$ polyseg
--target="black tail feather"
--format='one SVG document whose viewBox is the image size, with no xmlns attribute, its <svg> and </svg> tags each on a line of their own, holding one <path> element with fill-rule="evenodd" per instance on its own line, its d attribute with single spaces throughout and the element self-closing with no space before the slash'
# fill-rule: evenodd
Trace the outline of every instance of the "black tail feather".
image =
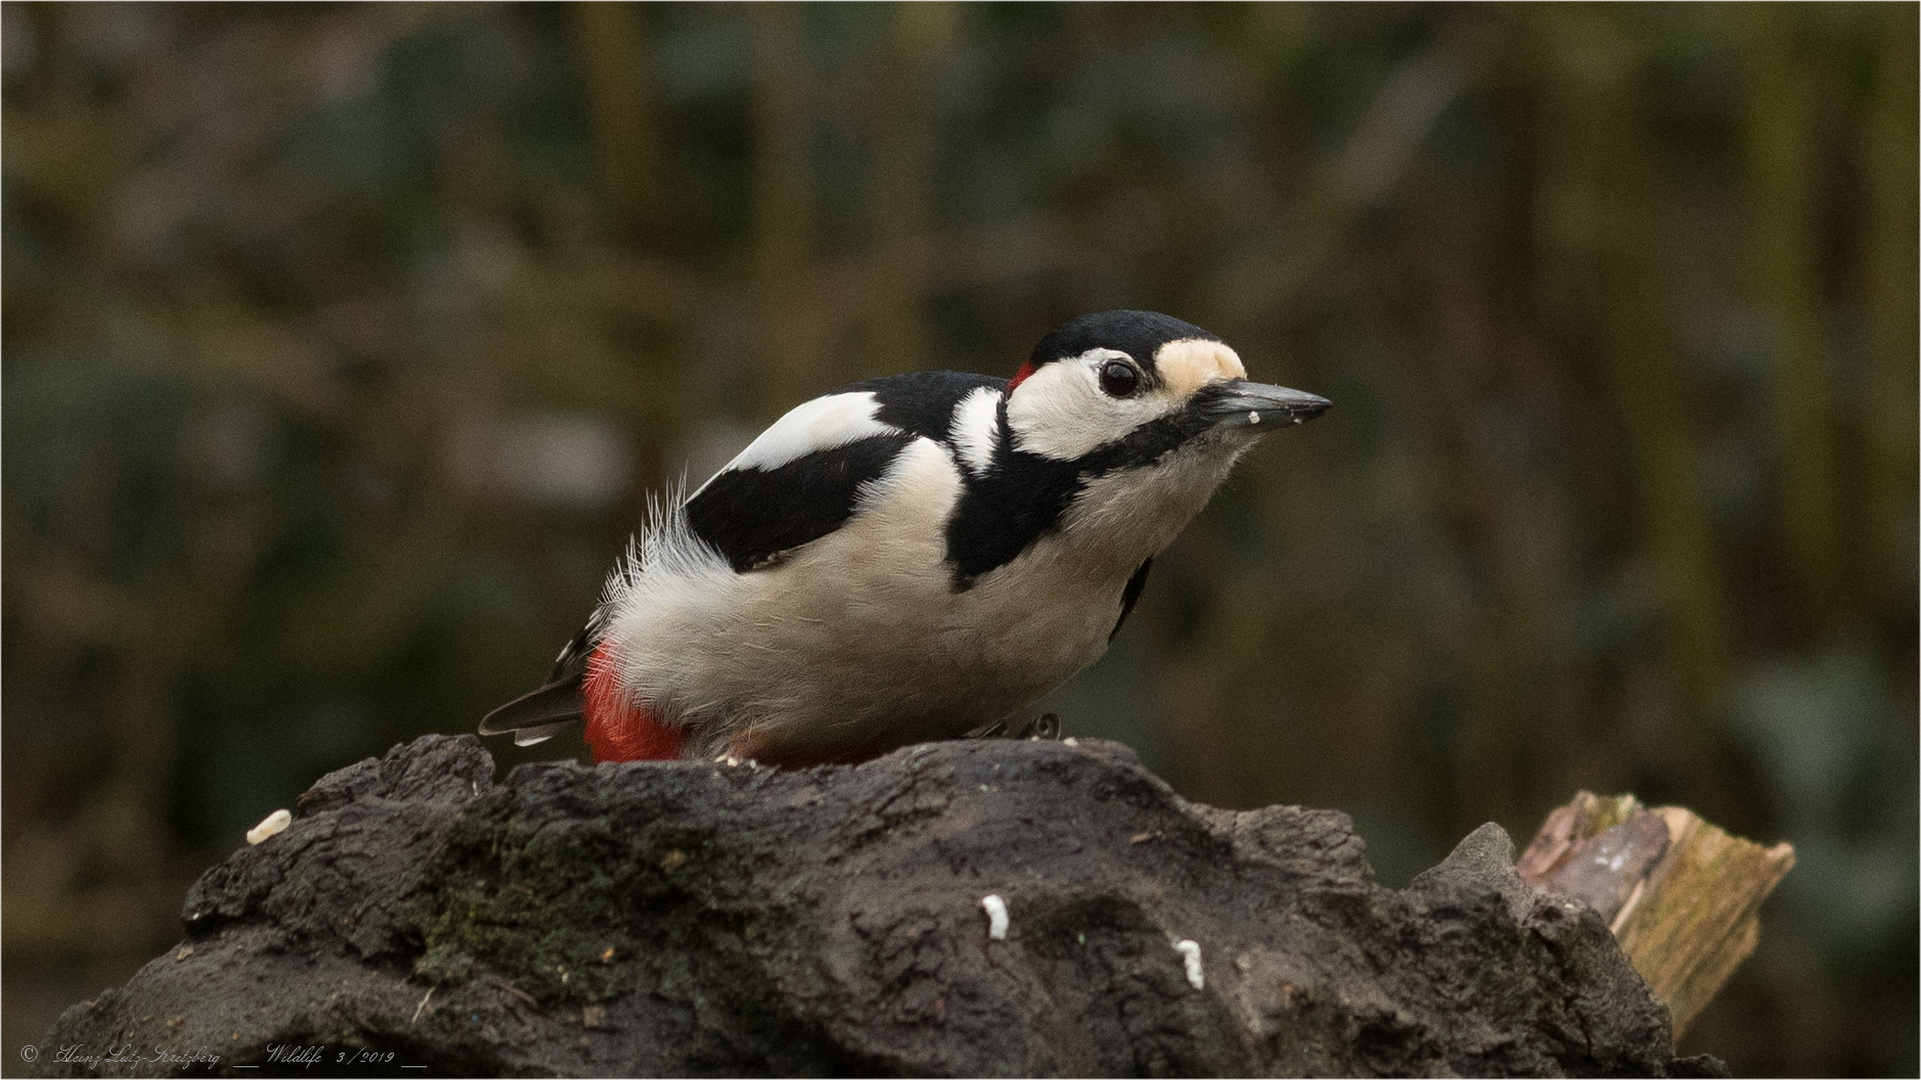
<svg viewBox="0 0 1921 1080">
<path fill-rule="evenodd" d="M 584 720 L 581 691 L 582 676 L 577 674 L 571 678 L 547 684 L 493 710 L 482 719 L 478 731 L 483 735 L 514 733 L 516 745 L 528 745 L 551 737 Z"/>
</svg>

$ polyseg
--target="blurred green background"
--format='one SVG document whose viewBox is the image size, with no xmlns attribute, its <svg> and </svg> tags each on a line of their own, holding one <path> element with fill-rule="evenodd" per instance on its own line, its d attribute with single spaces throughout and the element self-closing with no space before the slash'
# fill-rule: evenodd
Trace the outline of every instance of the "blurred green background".
<svg viewBox="0 0 1921 1080">
<path fill-rule="evenodd" d="M 1742 835 L 1797 844 L 1801 863 L 1765 909 L 1760 949 L 1683 1043 L 1757 1075 L 1917 1072 L 1917 10 L 1915 6 L 213 6 L 4 5 L 4 1056 L 175 941 L 186 885 L 319 774 L 423 732 L 468 732 L 485 709 L 532 686 L 588 609 L 650 491 L 685 473 L 698 481 L 786 407 L 848 380 L 921 367 L 1009 373 L 1053 323 L 1104 307 L 1158 308 L 1222 334 L 1259 377 L 1331 396 L 1330 416 L 1267 442 L 1168 554 L 1111 655 L 1053 698 L 1070 732 L 1125 738 L 1187 797 L 1232 807 L 1301 802 L 1352 813 L 1383 881 L 1398 885 L 1490 818 L 1523 839 L 1579 787 L 1685 804 Z"/>
</svg>

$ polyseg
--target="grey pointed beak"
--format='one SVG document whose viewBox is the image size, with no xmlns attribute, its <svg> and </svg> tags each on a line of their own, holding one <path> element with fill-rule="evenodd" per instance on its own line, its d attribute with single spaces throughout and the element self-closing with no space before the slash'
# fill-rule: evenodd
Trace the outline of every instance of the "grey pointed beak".
<svg viewBox="0 0 1921 1080">
<path fill-rule="evenodd" d="M 1317 417 L 1332 406 L 1329 400 L 1314 394 L 1279 386 L 1234 379 L 1210 385 L 1198 393 L 1194 407 L 1204 416 L 1213 420 L 1217 427 L 1230 428 L 1238 426 L 1252 430 L 1266 431 L 1289 427 Z"/>
</svg>

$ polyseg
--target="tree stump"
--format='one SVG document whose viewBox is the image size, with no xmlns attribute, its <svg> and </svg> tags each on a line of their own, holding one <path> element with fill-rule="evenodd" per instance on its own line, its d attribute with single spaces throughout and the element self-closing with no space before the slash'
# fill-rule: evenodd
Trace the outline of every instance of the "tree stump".
<svg viewBox="0 0 1921 1080">
<path fill-rule="evenodd" d="M 522 766 L 496 784 L 492 759 L 475 739 L 431 736 L 327 776 L 301 799 L 291 825 L 210 869 L 186 898 L 186 939 L 119 988 L 69 1009 L 49 1034 L 37 1067 L 55 1075 L 169 1075 L 259 1066 L 244 1075 L 1720 1075 L 1713 1058 L 1675 1058 L 1668 1017 L 1600 917 L 1579 901 L 1529 888 L 1515 872 L 1508 835 L 1488 824 L 1400 891 L 1376 884 L 1347 817 L 1285 805 L 1238 813 L 1184 801 L 1117 743 L 984 740 L 917 745 L 858 766 L 788 771 L 692 762 Z"/>
<path fill-rule="evenodd" d="M 1729 834 L 1681 807 L 1644 808 L 1632 794 L 1603 798 L 1585 791 L 1551 814 L 1515 867 L 1530 885 L 1585 900 L 1604 919 L 1654 993 L 1670 1009 L 1677 1038 L 1721 988 L 1758 942 L 1759 907 L 1795 863 L 1790 843 L 1766 847 Z"/>
</svg>

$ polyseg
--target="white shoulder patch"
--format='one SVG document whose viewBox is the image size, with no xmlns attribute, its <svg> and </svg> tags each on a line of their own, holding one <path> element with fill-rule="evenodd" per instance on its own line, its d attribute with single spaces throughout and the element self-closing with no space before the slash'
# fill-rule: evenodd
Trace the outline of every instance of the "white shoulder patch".
<svg viewBox="0 0 1921 1080">
<path fill-rule="evenodd" d="M 963 399 L 954 410 L 949 435 L 958 457 L 972 474 L 979 476 L 986 471 L 991 462 L 999 431 L 999 406 L 1003 396 L 1002 391 L 994 387 L 979 387 Z"/>
<path fill-rule="evenodd" d="M 758 436 L 719 472 L 752 469 L 769 471 L 811 453 L 844 445 L 874 435 L 899 434 L 900 430 L 875 419 L 878 406 L 874 392 L 862 391 L 821 396 L 796 406 Z"/>
</svg>

